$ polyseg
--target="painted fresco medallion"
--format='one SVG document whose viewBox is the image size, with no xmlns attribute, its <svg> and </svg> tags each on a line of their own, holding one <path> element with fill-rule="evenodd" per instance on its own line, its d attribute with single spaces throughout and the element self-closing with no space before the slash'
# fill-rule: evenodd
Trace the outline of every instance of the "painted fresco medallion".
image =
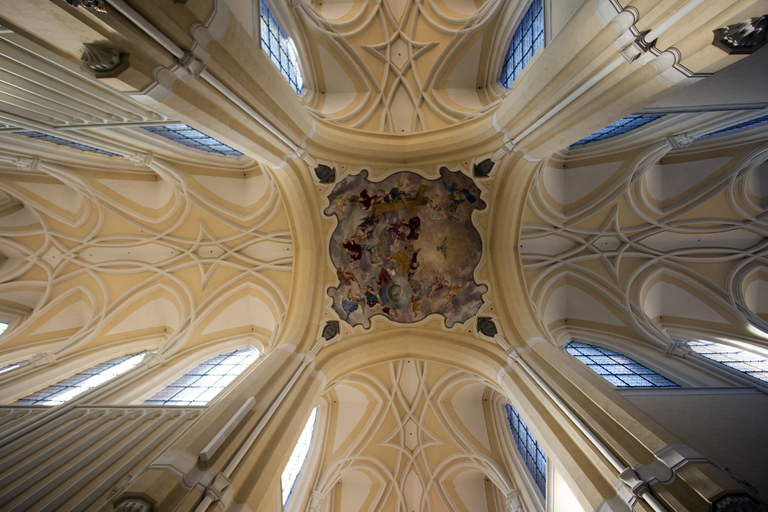
<svg viewBox="0 0 768 512">
<path fill-rule="evenodd" d="M 368 327 L 372 316 L 383 315 L 393 321 L 405 323 L 416 322 L 432 314 L 443 315 L 448 328 L 456 322 L 463 322 L 475 315 L 482 304 L 482 297 L 488 287 L 475 283 L 473 273 L 482 255 L 482 240 L 471 219 L 473 211 L 484 209 L 486 205 L 472 179 L 461 173 L 442 168 L 440 179 L 430 180 L 411 172 L 399 172 L 378 183 L 368 181 L 366 170 L 346 178 L 337 184 L 329 197 L 330 205 L 325 211 L 326 215 L 337 215 L 338 223 L 330 241 L 330 253 L 340 284 L 327 292 L 333 299 L 333 307 L 341 318 L 353 326 L 362 324 Z"/>
</svg>

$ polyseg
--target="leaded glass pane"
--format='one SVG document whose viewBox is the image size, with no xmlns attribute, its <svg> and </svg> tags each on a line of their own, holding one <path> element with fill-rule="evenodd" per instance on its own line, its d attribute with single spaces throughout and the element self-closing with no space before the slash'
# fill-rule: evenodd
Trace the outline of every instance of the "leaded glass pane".
<svg viewBox="0 0 768 512">
<path fill-rule="evenodd" d="M 143 358 L 146 352 L 136 354 L 126 355 L 97 365 L 37 392 L 20 399 L 14 403 L 24 405 L 58 405 L 67 401 L 82 393 L 127 371 L 137 365 Z"/>
<path fill-rule="evenodd" d="M 546 456 L 536 440 L 520 417 L 515 408 L 509 404 L 505 404 L 505 408 L 514 443 L 532 476 L 534 481 L 544 497 L 546 497 Z"/>
<path fill-rule="evenodd" d="M 308 454 L 312 439 L 316 421 L 317 407 L 312 412 L 284 470 L 281 476 L 283 503 L 284 507 L 290 496 L 299 473 Z"/>
<path fill-rule="evenodd" d="M 749 127 L 754 126 L 768 122 L 768 115 L 740 123 L 731 126 L 702 136 L 702 138 L 721 134 L 729 132 L 738 130 Z"/>
<path fill-rule="evenodd" d="M 63 138 L 50 135 L 36 131 L 20 131 L 14 133 L 32 138 L 83 151 L 109 156 L 122 156 L 118 154 L 87 145 L 68 140 Z"/>
<path fill-rule="evenodd" d="M 205 152 L 229 156 L 242 156 L 243 154 L 238 151 L 203 133 L 184 124 L 171 124 L 173 125 L 153 126 L 149 126 L 141 127 L 145 130 L 187 147 Z"/>
<path fill-rule="evenodd" d="M 299 65 L 297 53 L 293 42 L 288 38 L 284 34 L 280 28 L 263 0 L 260 1 L 261 33 L 261 39 L 262 47 L 284 76 L 288 81 L 297 94 L 301 94 L 303 87 L 303 79 Z"/>
<path fill-rule="evenodd" d="M 641 115 L 630 115 L 611 124 L 578 141 L 571 145 L 572 147 L 581 145 L 596 141 L 603 140 L 626 133 L 640 127 L 652 122 L 664 116 L 664 114 L 660 114 L 648 115 L 645 114 Z"/>
<path fill-rule="evenodd" d="M 170 384 L 147 399 L 143 404 L 158 405 L 184 406 L 191 405 L 205 405 L 229 384 L 252 363 L 258 358 L 258 352 L 251 349 L 245 348 L 218 355 L 196 366 Z"/>
<path fill-rule="evenodd" d="M 716 343 L 703 341 L 690 341 L 686 343 L 693 351 L 707 358 L 725 365 L 726 366 L 766 382 L 768 382 L 768 359 L 753 353 L 733 347 Z"/>
<path fill-rule="evenodd" d="M 617 387 L 679 387 L 677 384 L 662 376 L 650 369 L 623 355 L 607 349 L 578 342 L 570 342 L 566 347 L 567 351 Z"/>
<path fill-rule="evenodd" d="M 520 73 L 544 41 L 543 6 L 543 0 L 534 0 L 521 21 L 514 33 L 502 66 L 501 77 L 501 83 L 505 88 L 509 88 L 512 82 Z"/>
</svg>

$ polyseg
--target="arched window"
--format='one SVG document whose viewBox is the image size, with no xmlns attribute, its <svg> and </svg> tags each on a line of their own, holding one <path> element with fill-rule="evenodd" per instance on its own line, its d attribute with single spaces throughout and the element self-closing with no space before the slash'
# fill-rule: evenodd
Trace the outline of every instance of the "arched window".
<svg viewBox="0 0 768 512">
<path fill-rule="evenodd" d="M 519 415 L 515 408 L 509 404 L 505 404 L 505 408 L 509 425 L 511 430 L 514 442 L 520 454 L 534 481 L 544 497 L 546 498 L 546 472 L 547 458 L 537 441 Z"/>
<path fill-rule="evenodd" d="M 253 362 L 258 358 L 259 352 L 249 348 L 245 348 L 225 353 L 209 359 L 196 366 L 179 378 L 147 399 L 143 404 L 152 405 L 183 406 L 204 406 L 217 395 Z"/>
<path fill-rule="evenodd" d="M 283 75 L 286 78 L 297 94 L 301 94 L 303 87 L 303 78 L 301 74 L 298 58 L 298 53 L 294 44 L 290 38 L 286 37 L 270 12 L 264 0 L 260 0 L 260 20 L 261 42 L 262 47 L 276 65 Z"/>
<path fill-rule="evenodd" d="M 567 351 L 611 383 L 618 387 L 678 387 L 680 386 L 650 369 L 623 355 L 607 349 L 578 342 L 570 342 L 566 347 Z"/>
<path fill-rule="evenodd" d="M 143 352 L 135 354 L 127 355 L 96 365 L 91 368 L 18 400 L 14 403 L 22 405 L 58 405 L 67 401 L 87 390 L 95 387 L 129 370 L 138 364 L 147 352 Z"/>
<path fill-rule="evenodd" d="M 281 476 L 281 482 L 283 501 L 283 507 L 287 503 L 298 475 L 308 454 L 312 439 L 316 421 L 317 407 L 311 413 L 302 433 Z"/>
<path fill-rule="evenodd" d="M 8 327 L 9 324 L 4 322 L 0 322 L 0 335 L 1 335 L 5 332 Z"/>
<path fill-rule="evenodd" d="M 502 66 L 500 82 L 505 88 L 509 88 L 514 79 L 518 76 L 524 67 L 530 60 L 536 51 L 544 43 L 544 21 L 543 0 L 533 0 L 533 1 L 514 33 Z"/>
<path fill-rule="evenodd" d="M 712 342 L 700 341 L 688 341 L 687 344 L 693 351 L 709 359 L 746 374 L 768 383 L 768 359 L 755 353 L 730 346 Z"/>
</svg>

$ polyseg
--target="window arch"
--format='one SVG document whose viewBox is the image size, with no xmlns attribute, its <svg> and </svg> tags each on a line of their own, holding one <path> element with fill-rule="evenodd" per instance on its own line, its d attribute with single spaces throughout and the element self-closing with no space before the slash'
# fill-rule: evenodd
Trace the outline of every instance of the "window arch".
<svg viewBox="0 0 768 512">
<path fill-rule="evenodd" d="M 545 499 L 546 497 L 546 488 L 547 458 L 539 444 L 517 412 L 515 408 L 507 403 L 505 407 L 507 418 L 514 442 L 522 459 L 529 471 L 536 485 Z"/>
<path fill-rule="evenodd" d="M 174 381 L 147 399 L 142 403 L 148 405 L 181 406 L 204 406 L 214 398 L 241 373 L 257 359 L 259 355 L 258 351 L 248 348 L 230 351 L 211 358 L 196 366 Z"/>
<path fill-rule="evenodd" d="M 260 22 L 261 46 L 288 81 L 297 94 L 301 94 L 303 90 L 303 80 L 298 59 L 298 53 L 293 41 L 284 34 L 269 10 L 264 0 L 260 0 Z"/>
<path fill-rule="evenodd" d="M 768 358 L 759 355 L 748 350 L 744 350 L 731 346 L 713 342 L 696 340 L 694 341 L 687 341 L 687 345 L 696 353 L 704 357 L 762 381 L 768 383 Z"/>
<path fill-rule="evenodd" d="M 544 17 L 543 0 L 533 0 L 513 35 L 502 66 L 500 82 L 505 88 L 509 88 L 514 80 L 531 59 L 537 50 L 544 44 Z"/>
<path fill-rule="evenodd" d="M 579 342 L 573 341 L 566 345 L 566 350 L 594 371 L 613 384 L 618 387 L 679 387 L 679 385 L 654 371 L 628 357 L 608 349 Z"/>
<path fill-rule="evenodd" d="M 18 400 L 14 403 L 22 405 L 58 405 L 75 397 L 83 392 L 126 372 L 138 364 L 147 352 L 143 352 L 124 356 L 99 364 L 50 386 Z"/>
<path fill-rule="evenodd" d="M 281 483 L 283 506 L 287 503 L 292 491 L 297 478 L 308 455 L 316 423 L 317 406 L 312 411 L 286 466 L 281 476 Z"/>
</svg>

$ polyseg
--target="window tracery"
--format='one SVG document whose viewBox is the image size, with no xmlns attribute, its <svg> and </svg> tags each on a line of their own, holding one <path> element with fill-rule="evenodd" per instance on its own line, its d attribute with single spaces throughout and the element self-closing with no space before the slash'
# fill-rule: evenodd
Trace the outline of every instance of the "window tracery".
<svg viewBox="0 0 768 512">
<path fill-rule="evenodd" d="M 546 486 L 547 458 L 537 441 L 519 415 L 515 408 L 509 404 L 505 404 L 507 418 L 513 438 L 515 444 L 536 485 L 542 494 L 546 499 Z"/>
<path fill-rule="evenodd" d="M 245 348 L 224 353 L 209 359 L 196 366 L 174 381 L 144 401 L 143 404 L 152 405 L 175 406 L 204 406 L 214 398 L 251 364 L 258 358 L 259 352 L 249 348 Z"/>
<path fill-rule="evenodd" d="M 138 364 L 147 352 L 143 352 L 119 357 L 96 365 L 86 370 L 16 401 L 15 403 L 21 405 L 58 405 L 67 401 L 87 390 L 95 387 L 113 378 L 126 372 Z"/>
<path fill-rule="evenodd" d="M 565 348 L 570 353 L 594 371 L 613 384 L 618 387 L 679 387 L 679 385 L 628 357 L 608 349 L 578 342 L 570 342 Z"/>
<path fill-rule="evenodd" d="M 534 0 L 528 9 L 514 33 L 502 66 L 501 77 L 501 84 L 507 89 L 544 42 L 544 21 L 543 0 Z"/>
</svg>

